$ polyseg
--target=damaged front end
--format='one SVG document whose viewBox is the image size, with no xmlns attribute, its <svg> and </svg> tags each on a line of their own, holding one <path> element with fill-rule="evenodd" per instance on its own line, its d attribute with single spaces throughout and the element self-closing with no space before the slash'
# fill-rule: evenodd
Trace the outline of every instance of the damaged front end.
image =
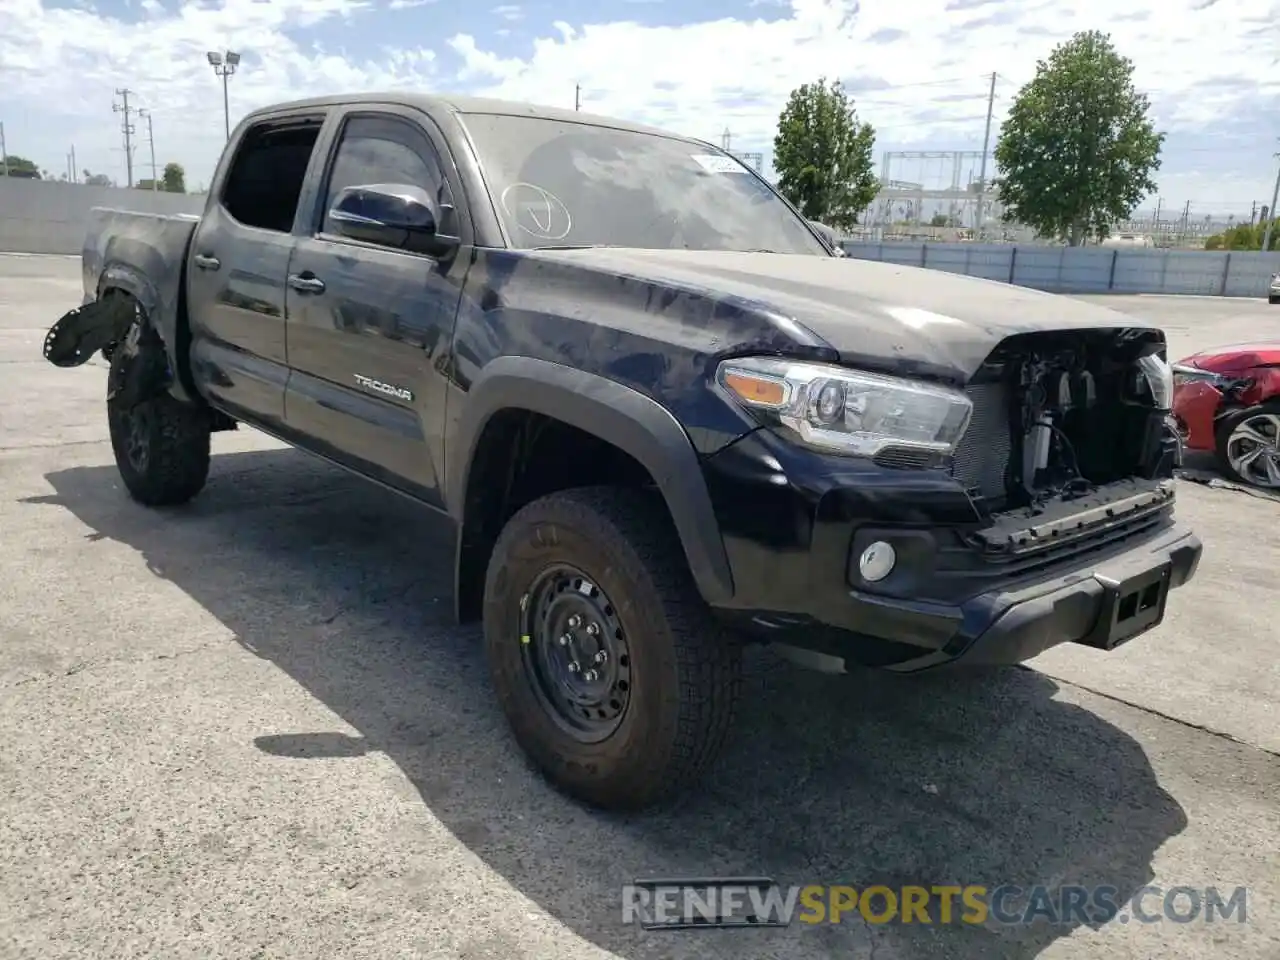
<svg viewBox="0 0 1280 960">
<path fill-rule="evenodd" d="M 1002 342 L 973 376 L 965 390 L 974 406 L 969 426 L 954 458 L 952 469 L 990 523 L 972 535 L 971 543 L 987 554 L 1021 553 L 1052 548 L 1167 511 L 1174 498 L 1172 478 L 1180 459 L 1181 443 L 1171 413 L 1172 377 L 1161 332 L 1150 329 L 1093 329 L 1016 335 Z"/>
</svg>

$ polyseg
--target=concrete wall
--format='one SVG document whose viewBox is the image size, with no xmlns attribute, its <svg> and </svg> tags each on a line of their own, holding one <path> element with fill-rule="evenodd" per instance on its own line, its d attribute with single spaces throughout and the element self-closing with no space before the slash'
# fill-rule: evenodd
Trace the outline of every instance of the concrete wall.
<svg viewBox="0 0 1280 960">
<path fill-rule="evenodd" d="M 89 212 L 94 206 L 116 207 L 141 211 L 171 214 L 203 212 L 205 197 L 24 179 L 0 176 L 0 252 L 13 252 L 80 255 L 83 246 Z"/>
<path fill-rule="evenodd" d="M 1280 252 L 1204 251 L 1087 247 L 1064 247 L 994 244 L 873 243 L 850 241 L 842 245 L 850 257 L 917 266 L 990 279 L 1058 293 L 1187 294 L 1238 297 L 1265 297 L 1270 275 L 1280 269 Z"/>
</svg>

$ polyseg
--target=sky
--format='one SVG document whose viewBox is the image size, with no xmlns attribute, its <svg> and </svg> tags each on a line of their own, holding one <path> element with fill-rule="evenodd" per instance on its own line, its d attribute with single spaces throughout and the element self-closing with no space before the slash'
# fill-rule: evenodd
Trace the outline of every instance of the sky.
<svg viewBox="0 0 1280 960">
<path fill-rule="evenodd" d="M 126 180 L 118 89 L 130 90 L 130 105 L 149 110 L 157 165 L 180 161 L 193 188 L 207 183 L 225 139 L 221 81 L 205 59 L 208 49 L 233 49 L 243 60 L 228 85 L 232 126 L 251 108 L 317 94 L 396 89 L 483 95 L 571 107 L 579 85 L 582 109 L 657 125 L 720 144 L 727 129 L 731 150 L 769 153 L 777 119 L 791 89 L 824 76 L 842 79 L 862 118 L 877 128 L 876 167 L 885 151 L 981 151 L 992 72 L 996 74 L 992 145 L 1011 99 L 1057 43 L 1081 29 L 1102 29 L 1135 65 L 1135 83 L 1152 97 L 1154 122 L 1168 134 L 1158 179 L 1162 210 L 1248 217 L 1252 202 L 1269 203 L 1280 149 L 1280 0 L 611 0 L 130 0 L 0 0 L 0 111 L 8 152 L 30 158 L 57 177 L 74 146 L 77 168 Z M 948 161 L 900 160 L 891 176 L 937 186 L 951 175 Z M 135 118 L 134 180 L 151 175 L 147 120 Z"/>
</svg>

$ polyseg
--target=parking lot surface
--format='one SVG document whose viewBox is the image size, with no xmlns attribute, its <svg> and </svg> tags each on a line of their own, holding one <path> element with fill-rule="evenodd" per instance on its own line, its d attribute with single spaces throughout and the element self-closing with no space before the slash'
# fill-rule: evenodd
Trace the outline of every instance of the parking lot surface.
<svg viewBox="0 0 1280 960">
<path fill-rule="evenodd" d="M 56 371 L 39 355 L 46 328 L 80 298 L 77 260 L 0 256 L 0 958 L 349 958 L 736 958 L 1108 958 L 1280 958 L 1280 659 L 1277 654 L 1280 504 L 1183 481 L 1179 510 L 1206 542 L 1199 577 L 1174 596 L 1164 625 L 1113 654 L 1061 647 L 1022 669 L 917 677 L 821 677 L 754 653 L 740 722 L 729 751 L 705 787 L 675 811 L 623 820 L 583 809 L 550 790 L 522 761 L 490 696 L 477 630 L 450 624 L 450 534 L 425 510 L 249 430 L 215 436 L 214 468 L 206 491 L 186 509 L 150 512 L 127 499 L 113 463 L 104 417 L 105 364 Z M 645 933 L 621 922 L 621 886 L 640 876 L 768 876 L 783 884 L 1110 884 L 1123 899 L 1147 886 L 1248 887 L 1247 920 L 1033 924 L 1029 926 L 844 923 L 779 929 Z M 1280 335 L 1280 310 L 1259 301 L 1130 297 L 1091 299 L 1167 325 L 1175 358 L 1205 345 Z"/>
</svg>

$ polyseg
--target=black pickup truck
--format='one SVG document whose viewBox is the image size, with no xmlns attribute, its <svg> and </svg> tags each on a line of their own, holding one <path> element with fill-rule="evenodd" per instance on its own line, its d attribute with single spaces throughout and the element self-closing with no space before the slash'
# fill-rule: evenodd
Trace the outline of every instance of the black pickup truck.
<svg viewBox="0 0 1280 960">
<path fill-rule="evenodd" d="M 1202 544 L 1173 518 L 1179 440 L 1168 418 L 1172 386 L 1163 331 L 1099 306 L 977 279 L 837 256 L 830 243 L 758 174 L 704 142 L 584 113 L 476 99 L 370 94 L 300 101 L 252 113 L 240 124 L 219 163 L 202 217 L 174 218 L 98 209 L 83 251 L 84 303 L 49 330 L 45 358 L 72 367 L 100 351 L 108 359 L 107 416 L 116 462 L 130 495 L 146 505 L 179 505 L 206 484 L 211 433 L 247 424 L 404 494 L 450 517 L 457 530 L 455 598 L 460 621 L 481 620 L 494 689 L 520 745 L 555 785 L 596 806 L 637 809 L 671 795 L 707 769 L 732 726 L 744 643 L 762 639 L 803 664 L 838 672 L 848 664 L 907 673 L 948 663 L 1018 663 L 1064 641 L 1108 651 L 1162 621 L 1168 592 L 1194 576 Z"/>
</svg>

